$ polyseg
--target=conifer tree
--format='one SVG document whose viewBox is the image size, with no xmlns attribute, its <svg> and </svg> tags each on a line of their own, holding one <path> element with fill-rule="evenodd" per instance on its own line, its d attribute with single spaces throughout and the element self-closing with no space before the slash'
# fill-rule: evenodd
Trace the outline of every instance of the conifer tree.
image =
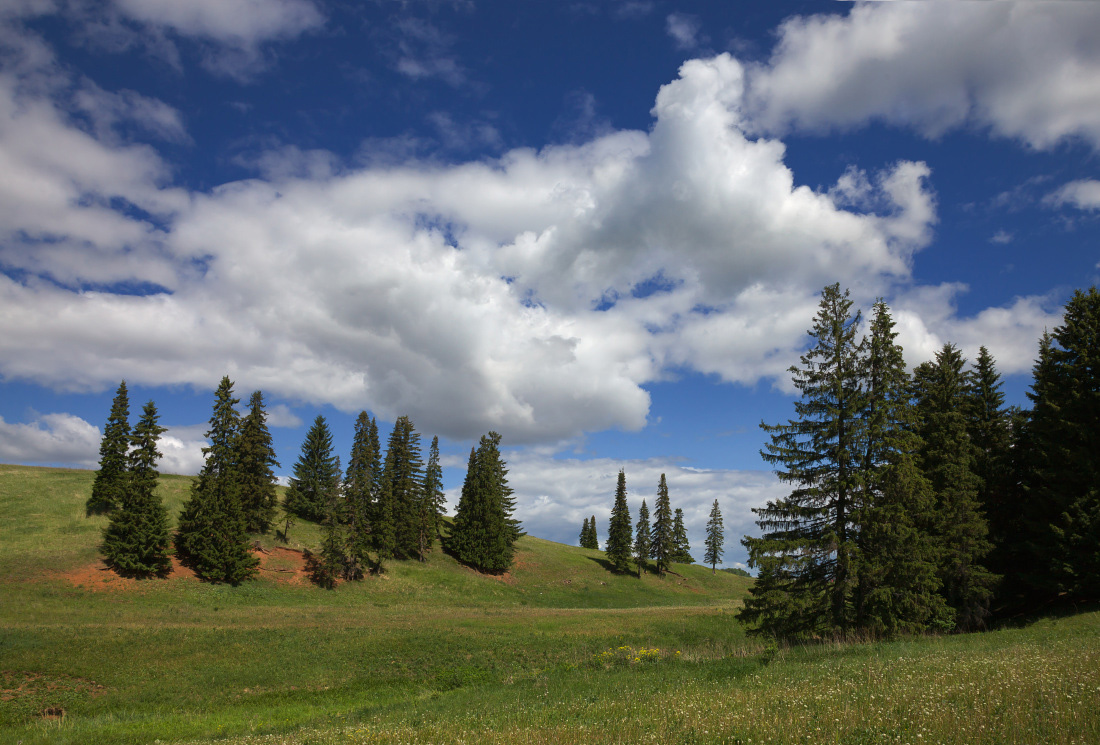
<svg viewBox="0 0 1100 745">
<path fill-rule="evenodd" d="M 316 556 L 307 551 L 306 556 L 306 564 L 312 581 L 326 589 L 334 589 L 338 577 L 344 573 L 348 564 L 348 558 L 345 549 L 347 543 L 343 524 L 344 518 L 339 479 L 340 468 L 338 459 L 330 483 L 323 491 L 326 501 L 324 515 L 322 522 L 322 539 L 320 553 Z"/>
<path fill-rule="evenodd" d="M 595 516 L 593 514 L 590 518 L 590 535 L 591 545 L 588 547 L 595 550 L 599 550 L 600 547 L 598 535 L 598 530 Z"/>
<path fill-rule="evenodd" d="M 1040 597 L 1062 592 L 1067 600 L 1100 597 L 1100 415 L 1100 293 L 1095 286 L 1086 291 L 1077 290 L 1066 306 L 1062 322 L 1041 346 L 1032 392 L 1028 396 L 1033 402 L 1028 441 L 1033 451 L 1023 481 L 1031 522 L 1030 552 L 1043 577 L 1035 577 L 1032 585 Z"/>
<path fill-rule="evenodd" d="M 964 369 L 966 363 L 956 346 L 948 342 L 937 354 L 934 362 L 923 363 L 914 370 L 914 385 L 922 446 L 920 454 L 921 467 L 935 494 L 936 535 L 938 540 L 938 571 L 946 601 L 956 612 L 956 628 L 968 630 L 980 627 L 989 613 L 989 606 L 996 577 L 985 568 L 984 561 L 991 548 L 987 525 L 978 500 L 980 480 L 974 472 L 974 448 L 969 436 L 966 417 L 969 381 Z"/>
<path fill-rule="evenodd" d="M 261 391 L 255 391 L 250 397 L 248 414 L 243 418 L 237 444 L 237 455 L 240 484 L 240 497 L 246 521 L 246 529 L 250 532 L 267 532 L 274 520 L 278 501 L 276 487 L 277 479 L 272 468 L 280 467 L 275 455 L 272 438 L 266 423 L 267 416 Z"/>
<path fill-rule="evenodd" d="M 419 560 L 423 562 L 427 553 L 431 551 L 434 541 L 440 534 L 445 496 L 442 489 L 442 470 L 439 462 L 440 458 L 438 440 L 435 435 L 430 446 L 428 462 L 425 468 L 417 514 L 417 549 Z"/>
<path fill-rule="evenodd" d="M 719 506 L 718 500 L 715 498 L 709 517 L 707 525 L 707 533 L 705 541 L 705 549 L 704 562 L 712 564 L 712 574 L 716 574 L 716 564 L 721 561 L 724 553 L 724 540 L 723 521 Z"/>
<path fill-rule="evenodd" d="M 662 473 L 659 481 L 654 511 L 653 526 L 651 534 L 651 550 L 650 555 L 655 561 L 657 573 L 662 576 L 669 568 L 674 550 L 673 517 L 665 475 Z"/>
<path fill-rule="evenodd" d="M 176 554 L 202 578 L 214 582 L 239 583 L 255 574 L 258 562 L 248 542 L 244 516 L 240 501 L 236 456 L 240 419 L 235 407 L 239 400 L 233 397 L 233 382 L 225 375 L 217 389 L 207 437 L 211 445 L 202 449 L 206 458 L 204 466 L 192 485 L 191 494 L 181 513 L 175 540 Z"/>
<path fill-rule="evenodd" d="M 352 447 L 344 482 L 344 497 L 346 504 L 346 552 L 347 560 L 342 570 L 343 579 L 361 580 L 369 563 L 372 529 L 371 520 L 374 496 L 374 477 L 379 457 L 376 447 L 372 448 L 371 435 L 372 420 L 363 410 L 358 416 L 355 424 Z"/>
<path fill-rule="evenodd" d="M 635 528 L 633 548 L 634 559 L 638 569 L 639 578 L 647 565 L 652 548 L 650 525 L 650 513 L 645 500 L 643 499 L 638 515 L 638 519 Z"/>
<path fill-rule="evenodd" d="M 673 523 L 673 536 L 674 552 L 671 558 L 672 562 L 688 564 L 694 563 L 694 559 L 690 552 L 690 547 L 683 518 L 683 510 L 678 507 L 675 511 Z"/>
<path fill-rule="evenodd" d="M 590 540 L 589 535 L 589 525 L 588 518 L 585 517 L 582 523 L 582 527 L 579 536 L 579 546 L 582 548 L 589 548 L 589 544 Z"/>
<path fill-rule="evenodd" d="M 626 496 L 625 471 L 621 469 L 618 476 L 614 502 L 611 512 L 608 535 L 605 547 L 605 552 L 608 559 L 617 571 L 624 572 L 628 570 L 631 556 L 632 532 L 631 521 Z"/>
<path fill-rule="evenodd" d="M 948 627 L 951 614 L 939 592 L 933 510 L 935 505 L 931 487 L 914 461 L 922 443 L 914 431 L 915 415 L 910 399 L 909 378 L 888 307 L 880 300 L 875 305 L 867 341 L 863 383 L 866 392 L 860 465 L 861 489 L 856 521 L 859 527 L 854 613 L 856 627 L 884 636 Z"/>
<path fill-rule="evenodd" d="M 287 509 L 308 520 L 319 522 L 324 520 L 330 497 L 330 492 L 339 481 L 339 469 L 337 456 L 333 453 L 332 435 L 323 415 L 318 415 L 303 441 L 300 455 L 293 469 L 293 476 L 289 481 L 285 497 Z"/>
<path fill-rule="evenodd" d="M 121 502 L 111 514 L 110 522 L 105 530 L 102 550 L 106 563 L 121 575 L 135 577 L 165 576 L 172 566 L 168 554 L 170 537 L 166 510 L 156 492 L 158 478 L 157 461 L 162 455 L 157 449 L 158 437 L 166 430 L 158 424 L 158 416 L 154 402 L 150 401 L 145 405 L 141 418 L 131 434 L 125 490 Z"/>
<path fill-rule="evenodd" d="M 423 496 L 423 467 L 420 449 L 420 435 L 416 432 L 410 419 L 405 415 L 396 420 L 388 445 L 384 466 L 383 480 L 388 484 L 393 518 L 395 555 L 404 558 L 418 557 L 420 541 L 419 515 L 421 511 Z"/>
<path fill-rule="evenodd" d="M 99 468 L 96 472 L 91 494 L 86 504 L 86 515 L 107 513 L 120 504 L 127 486 L 127 456 L 130 439 L 128 392 L 124 379 L 118 387 L 104 431 L 100 447 Z"/>
<path fill-rule="evenodd" d="M 758 577 L 738 617 L 757 633 L 788 636 L 847 629 L 851 622 L 851 602 L 854 585 L 853 561 L 858 531 L 854 523 L 860 487 L 859 451 L 864 400 L 860 381 L 863 347 L 856 337 L 861 314 L 853 313 L 849 293 L 835 284 L 823 289 L 815 322 L 809 333 L 814 345 L 801 357 L 801 365 L 789 368 L 801 397 L 794 405 L 797 417 L 784 424 L 760 426 L 771 436 L 762 457 L 777 466 L 776 476 L 795 487 L 789 495 L 754 510 L 763 536 L 744 538 L 751 566 L 759 568 Z"/>
<path fill-rule="evenodd" d="M 591 519 L 587 518 L 584 519 L 580 536 L 580 547 L 588 549 L 599 549 L 597 532 L 594 515 Z"/>
<path fill-rule="evenodd" d="M 461 561 L 482 571 L 496 573 L 505 571 L 512 563 L 518 524 L 508 510 L 511 491 L 507 484 L 507 470 L 499 452 L 500 435 L 494 431 L 482 437 L 478 449 L 472 450 L 448 546 L 449 550 Z"/>
</svg>

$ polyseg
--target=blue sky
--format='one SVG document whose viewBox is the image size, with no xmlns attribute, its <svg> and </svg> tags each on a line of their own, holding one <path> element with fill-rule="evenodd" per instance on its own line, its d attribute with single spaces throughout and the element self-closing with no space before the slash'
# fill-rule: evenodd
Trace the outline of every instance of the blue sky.
<svg viewBox="0 0 1100 745">
<path fill-rule="evenodd" d="M 1009 402 L 1022 404 L 1040 333 L 1055 326 L 1071 291 L 1097 283 L 1100 194 L 1100 7 L 1093 3 L 705 3 L 611 0 L 584 2 L 348 2 L 338 0 L 7 0 L 0 19 L 0 462 L 95 467 L 101 430 L 118 380 L 127 379 L 134 413 L 153 398 L 167 427 L 163 471 L 197 471 L 214 387 L 228 373 L 241 399 L 264 390 L 283 475 L 289 474 L 310 421 L 323 413 L 345 458 L 357 412 L 376 414 L 385 437 L 395 416 L 410 415 L 426 443 L 440 435 L 450 495 L 458 489 L 469 447 L 490 428 L 502 432 L 520 517 L 532 534 L 574 544 L 583 518 L 594 513 L 604 535 L 617 472 L 625 467 L 632 513 L 666 472 L 673 504 L 683 508 L 697 556 L 710 503 L 718 498 L 727 524 L 727 564 L 745 561 L 739 537 L 753 528 L 751 509 L 783 491 L 760 458 L 760 421 L 779 422 L 792 414 L 787 368 L 798 360 L 821 287 L 838 281 L 864 309 L 881 295 L 892 307 L 911 366 L 952 340 L 971 358 L 984 343 L 999 362 Z"/>
</svg>

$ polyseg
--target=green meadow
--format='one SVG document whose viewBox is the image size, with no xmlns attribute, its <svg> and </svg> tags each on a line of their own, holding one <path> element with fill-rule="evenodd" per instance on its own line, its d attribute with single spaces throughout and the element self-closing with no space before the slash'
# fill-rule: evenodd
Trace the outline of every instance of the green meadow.
<svg viewBox="0 0 1100 745">
<path fill-rule="evenodd" d="M 985 633 L 876 643 L 779 648 L 747 637 L 734 615 L 752 580 L 683 564 L 666 577 L 613 575 L 600 553 L 528 537 L 520 539 L 514 569 L 502 578 L 476 574 L 437 549 L 426 564 L 392 562 L 384 575 L 325 591 L 303 581 L 298 555 L 264 535 L 261 576 L 238 587 L 206 584 L 178 571 L 166 580 L 122 580 L 101 568 L 96 547 L 106 518 L 83 516 L 93 474 L 89 471 L 0 466 L 0 743 L 35 743 L 530 743 L 1100 743 L 1100 613 L 1084 612 Z M 173 519 L 187 494 L 190 478 L 164 476 L 159 487 Z M 317 527 L 299 521 L 290 530 L 288 549 L 316 546 Z"/>
</svg>

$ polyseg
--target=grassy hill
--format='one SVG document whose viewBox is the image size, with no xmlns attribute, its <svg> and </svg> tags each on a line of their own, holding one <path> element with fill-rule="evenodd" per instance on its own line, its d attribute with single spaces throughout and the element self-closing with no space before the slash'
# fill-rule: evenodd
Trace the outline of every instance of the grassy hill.
<svg viewBox="0 0 1100 745">
<path fill-rule="evenodd" d="M 264 538 L 264 570 L 258 579 L 236 588 L 205 584 L 180 571 L 167 580 L 125 581 L 102 569 L 95 547 L 105 519 L 83 517 L 92 473 L 0 465 L 0 743 L 77 743 L 222 742 L 304 745 L 393 742 L 668 743 L 907 743 L 1100 742 L 1100 614 L 1088 613 L 985 634 L 871 644 L 779 649 L 748 640 L 733 615 L 751 580 L 684 565 L 665 578 L 615 575 L 607 570 L 602 554 L 528 537 L 519 542 L 515 568 L 505 577 L 480 576 L 437 550 L 426 564 L 393 562 L 385 575 L 326 592 L 303 581 L 297 555 Z M 173 519 L 189 488 L 188 478 L 164 477 L 161 489 Z M 316 528 L 300 522 L 291 529 L 291 549 L 317 544 Z"/>
</svg>

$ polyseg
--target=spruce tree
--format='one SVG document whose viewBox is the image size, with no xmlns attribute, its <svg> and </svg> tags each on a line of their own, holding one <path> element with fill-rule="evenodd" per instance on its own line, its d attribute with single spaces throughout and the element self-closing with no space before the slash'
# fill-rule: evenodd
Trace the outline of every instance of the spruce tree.
<svg viewBox="0 0 1100 745">
<path fill-rule="evenodd" d="M 322 522 L 325 518 L 331 491 L 339 481 L 339 467 L 333 449 L 332 437 L 326 421 L 322 415 L 318 415 L 303 441 L 300 455 L 293 469 L 293 476 L 289 481 L 285 497 L 287 508 L 294 513 L 311 521 Z"/>
<path fill-rule="evenodd" d="M 650 525 L 650 513 L 645 500 L 643 499 L 638 515 L 638 519 L 635 528 L 633 548 L 634 559 L 638 569 L 639 578 L 647 565 L 652 548 Z"/>
<path fill-rule="evenodd" d="M 127 454 L 130 443 L 130 437 L 128 393 L 124 379 L 117 389 L 101 441 L 99 467 L 96 473 L 90 496 L 86 503 L 86 515 L 107 513 L 120 504 L 127 486 Z"/>
<path fill-rule="evenodd" d="M 719 506 L 718 500 L 715 499 L 708 519 L 705 543 L 705 549 L 704 562 L 712 564 L 712 574 L 716 574 L 716 564 L 721 561 L 724 553 L 724 540 L 723 521 Z"/>
<path fill-rule="evenodd" d="M 326 589 L 334 589 L 339 576 L 345 573 L 348 562 L 344 524 L 344 514 L 339 481 L 340 469 L 338 459 L 330 485 L 323 491 L 326 501 L 322 524 L 322 539 L 320 553 L 316 555 L 306 552 L 306 564 L 312 581 Z"/>
<path fill-rule="evenodd" d="M 506 570 L 512 563 L 518 524 L 508 510 L 511 491 L 507 484 L 507 470 L 499 452 L 500 435 L 494 431 L 482 437 L 478 449 L 472 450 L 450 538 L 447 547 L 460 561 L 484 572 L 498 573 Z"/>
<path fill-rule="evenodd" d="M 851 603 L 855 581 L 853 562 L 858 531 L 854 521 L 860 489 L 859 457 L 864 403 L 860 376 L 864 346 L 856 337 L 861 314 L 853 313 L 849 293 L 835 284 L 824 288 L 815 322 L 809 333 L 814 345 L 801 357 L 801 366 L 789 368 L 801 397 L 794 405 L 797 417 L 784 424 L 760 426 L 771 436 L 761 456 L 778 467 L 776 476 L 795 487 L 789 495 L 754 510 L 763 536 L 744 538 L 750 565 L 760 570 L 739 617 L 758 633 L 787 636 L 846 630 L 851 624 Z"/>
<path fill-rule="evenodd" d="M 590 548 L 589 543 L 590 543 L 589 532 L 589 524 L 588 519 L 586 516 L 583 520 L 582 527 L 579 536 L 579 546 L 582 548 Z"/>
<path fill-rule="evenodd" d="M 967 428 L 966 410 L 968 405 L 969 379 L 964 369 L 966 362 L 957 348 L 948 342 L 937 354 L 934 361 L 921 364 L 914 372 L 914 386 L 921 439 L 920 465 L 935 494 L 936 536 L 939 544 L 938 571 L 946 601 L 955 611 L 957 629 L 968 630 L 981 627 L 989 613 L 989 607 L 996 578 L 984 567 L 984 560 L 992 547 L 988 539 L 988 528 L 978 500 L 981 481 L 974 472 L 975 452 Z"/>
<path fill-rule="evenodd" d="M 347 540 L 346 552 L 347 561 L 341 575 L 344 579 L 355 580 L 362 579 L 369 563 L 372 529 L 371 521 L 374 496 L 374 476 L 379 458 L 376 440 L 372 448 L 371 436 L 372 420 L 364 410 L 358 415 L 355 425 L 352 447 L 344 482 L 344 496 L 346 504 Z"/>
<path fill-rule="evenodd" d="M 1062 322 L 1042 344 L 1031 394 L 1033 409 L 1028 427 L 1028 443 L 1032 450 L 1023 483 L 1030 523 L 1029 553 L 1037 569 L 1031 583 L 1040 599 L 1059 593 L 1067 600 L 1100 597 L 1100 410 L 1100 293 L 1094 286 L 1087 291 L 1077 290 L 1066 306 Z"/>
<path fill-rule="evenodd" d="M 430 551 L 435 540 L 440 534 L 445 496 L 442 489 L 442 473 L 437 435 L 432 441 L 421 487 L 417 516 L 417 551 L 420 562 L 426 561 L 425 556 Z"/>
<path fill-rule="evenodd" d="M 860 466 L 861 488 L 856 521 L 859 527 L 854 606 L 855 626 L 883 637 L 949 626 L 950 613 L 939 591 L 934 513 L 935 504 L 931 486 L 914 462 L 922 442 L 914 431 L 915 415 L 911 402 L 909 377 L 888 307 L 881 300 L 875 303 L 864 363 L 865 402 Z"/>
<path fill-rule="evenodd" d="M 205 464 L 192 485 L 190 498 L 183 507 L 174 541 L 178 556 L 202 578 L 210 581 L 237 584 L 256 573 L 258 561 L 249 545 L 244 516 L 239 497 L 239 480 L 236 458 L 240 418 L 235 408 L 239 400 L 233 397 L 232 381 L 225 375 L 217 388 L 209 429 L 206 434 L 211 444 L 204 448 Z"/>
<path fill-rule="evenodd" d="M 608 536 L 605 546 L 605 553 L 616 571 L 624 572 L 628 571 L 631 556 L 632 532 L 631 521 L 626 496 L 625 471 L 621 469 L 618 475 L 616 491 L 610 518 Z"/>
<path fill-rule="evenodd" d="M 420 449 L 420 435 L 416 432 L 410 419 L 405 415 L 396 420 L 388 445 L 384 466 L 383 480 L 388 484 L 394 529 L 394 547 L 395 555 L 402 558 L 411 558 L 419 555 L 421 529 L 419 525 L 423 494 L 423 467 Z"/>
<path fill-rule="evenodd" d="M 590 537 L 591 545 L 588 547 L 595 550 L 600 550 L 600 545 L 598 535 L 598 529 L 595 514 L 590 517 Z"/>
<path fill-rule="evenodd" d="M 166 429 L 158 425 L 158 416 L 154 402 L 150 401 L 145 405 L 141 418 L 131 434 L 126 483 L 121 502 L 111 514 L 110 522 L 104 532 L 102 551 L 106 563 L 121 575 L 133 577 L 165 576 L 172 566 L 168 554 L 170 542 L 167 513 L 156 491 L 158 478 L 157 461 L 162 455 L 157 449 L 158 438 Z"/>
<path fill-rule="evenodd" d="M 582 548 L 598 550 L 599 547 L 595 516 L 592 516 L 591 519 L 587 518 L 584 519 L 580 536 L 580 545 Z"/>
<path fill-rule="evenodd" d="M 248 531 L 266 533 L 274 520 L 278 502 L 276 487 L 277 479 L 272 468 L 280 467 L 275 455 L 272 437 L 266 423 L 267 416 L 261 391 L 255 391 L 250 397 L 248 414 L 243 418 L 237 444 L 237 457 L 240 482 L 240 497 Z"/>
<path fill-rule="evenodd" d="M 683 510 L 678 507 L 675 511 L 673 523 L 673 539 L 674 551 L 670 561 L 678 563 L 690 564 L 695 562 L 690 552 L 690 547 L 683 518 Z"/>
<path fill-rule="evenodd" d="M 662 473 L 659 480 L 657 498 L 655 503 L 650 555 L 655 561 L 657 573 L 662 576 L 669 568 L 674 549 L 673 517 L 665 475 Z"/>
</svg>

